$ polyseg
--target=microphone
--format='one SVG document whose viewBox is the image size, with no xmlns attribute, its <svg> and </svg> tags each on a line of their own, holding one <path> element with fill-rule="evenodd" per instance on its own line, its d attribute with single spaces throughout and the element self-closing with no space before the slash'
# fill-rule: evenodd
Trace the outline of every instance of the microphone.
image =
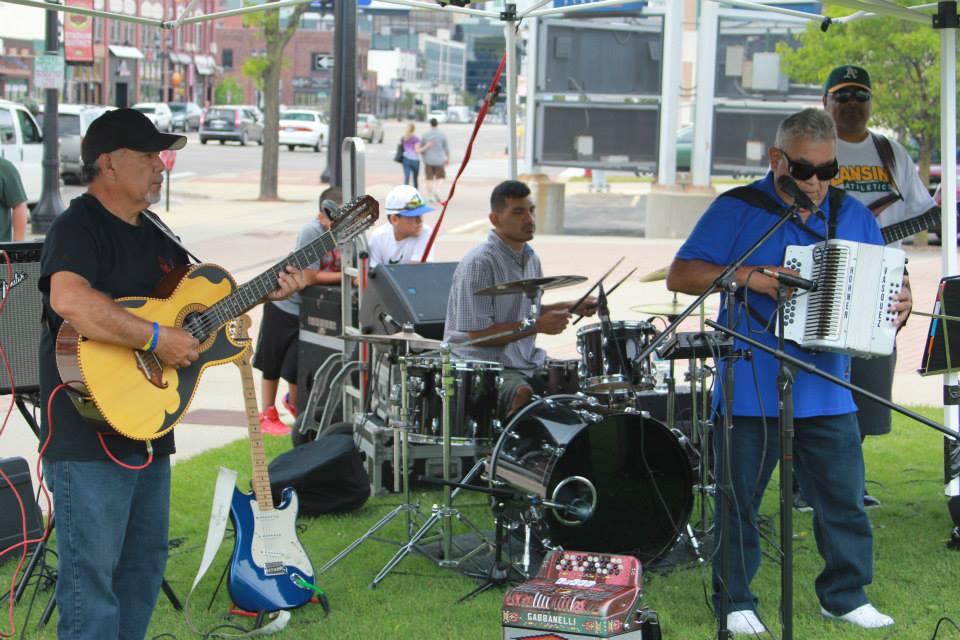
<svg viewBox="0 0 960 640">
<path fill-rule="evenodd" d="M 801 289 L 812 292 L 817 290 L 817 283 L 811 280 L 798 276 L 777 271 L 770 270 L 765 268 L 759 268 L 758 271 L 764 275 L 773 278 L 786 285 L 793 288 Z"/>
<path fill-rule="evenodd" d="M 388 323 L 393 326 L 399 331 L 403 331 L 403 325 L 394 319 L 391 315 L 384 312 L 380 312 L 379 317 L 381 323 L 383 323 L 385 328 Z"/>
<path fill-rule="evenodd" d="M 800 188 L 792 178 L 786 175 L 784 175 L 777 179 L 777 186 L 787 195 L 791 197 L 799 208 L 807 210 L 815 214 L 820 218 L 825 220 L 824 214 Z"/>
</svg>

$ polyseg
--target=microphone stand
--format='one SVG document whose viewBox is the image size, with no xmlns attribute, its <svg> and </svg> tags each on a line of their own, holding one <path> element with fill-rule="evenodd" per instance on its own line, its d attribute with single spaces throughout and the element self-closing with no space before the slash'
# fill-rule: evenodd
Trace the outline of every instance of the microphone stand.
<svg viewBox="0 0 960 640">
<path fill-rule="evenodd" d="M 717 507 L 720 511 L 719 547 L 721 592 L 719 599 L 717 640 L 729 640 L 733 636 L 727 628 L 728 599 L 725 591 L 729 572 L 729 543 L 730 513 L 725 503 L 732 494 L 732 479 L 730 465 L 730 446 L 731 442 L 733 398 L 733 365 L 736 359 L 743 357 L 746 352 L 734 350 L 725 363 L 723 376 L 723 424 L 720 455 L 722 474 L 717 493 Z M 712 294 L 722 290 L 726 296 L 726 319 L 728 332 L 734 333 L 734 321 L 735 303 L 733 295 L 738 287 L 734 279 L 736 271 L 761 246 L 796 214 L 798 207 L 794 203 L 759 239 L 723 270 L 707 289 L 694 300 L 686 309 L 673 319 L 661 333 L 653 338 L 634 358 L 634 362 L 640 362 L 649 357 L 684 320 Z M 784 628 L 790 626 L 792 622 L 783 621 Z M 708 321 L 711 326 L 718 324 Z"/>
</svg>

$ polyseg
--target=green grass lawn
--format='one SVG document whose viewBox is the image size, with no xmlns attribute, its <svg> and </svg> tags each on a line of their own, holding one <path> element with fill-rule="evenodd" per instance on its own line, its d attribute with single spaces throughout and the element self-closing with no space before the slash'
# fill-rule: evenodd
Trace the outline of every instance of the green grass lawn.
<svg viewBox="0 0 960 640">
<path fill-rule="evenodd" d="M 951 525 L 942 491 L 942 436 L 924 426 L 895 417 L 894 434 L 868 440 L 865 448 L 870 492 L 880 498 L 884 506 L 869 513 L 875 529 L 875 583 L 867 590 L 875 606 L 896 618 L 896 625 L 888 630 L 867 631 L 821 620 L 812 582 L 822 566 L 813 541 L 810 514 L 795 514 L 795 638 L 929 639 L 940 616 L 949 616 L 960 623 L 960 606 L 955 592 L 960 576 L 960 554 L 945 548 Z M 417 556 L 408 557 L 375 591 L 366 586 L 396 550 L 389 544 L 370 540 L 317 580 L 333 606 L 328 618 L 316 604 L 294 611 L 290 625 L 277 638 L 440 639 L 498 639 L 501 591 L 492 590 L 462 605 L 455 601 L 474 587 L 475 582 Z M 237 469 L 246 484 L 250 454 L 242 441 L 202 455 L 174 467 L 171 537 L 183 542 L 172 551 L 166 575 L 178 596 L 185 598 L 201 558 L 215 478 L 220 465 Z M 704 600 L 709 584 L 709 569 L 690 565 L 666 575 L 646 574 L 644 604 L 659 612 L 664 639 L 715 638 L 713 617 Z M 300 538 L 315 567 L 321 566 L 397 504 L 397 495 L 371 499 L 364 507 L 347 515 L 300 519 Z M 225 621 L 250 626 L 250 620 L 226 616 L 229 600 L 225 588 L 219 591 L 209 612 L 205 609 L 233 545 L 230 538 L 190 603 L 194 623 L 204 632 Z M 779 567 L 771 560 L 775 550 L 767 548 L 764 564 L 753 588 L 761 597 L 760 614 L 778 635 Z M 197 637 L 162 594 L 147 637 Z M 467 515 L 483 529 L 492 529 L 492 516 L 482 497 L 461 495 Z M 770 538 L 778 540 L 776 482 L 767 493 L 762 512 L 770 521 Z M 26 638 L 55 638 L 53 626 L 37 632 L 38 611 L 34 611 Z M 271 458 L 289 447 L 287 439 L 269 438 L 266 451 Z M 14 612 L 18 635 L 25 619 L 30 592 Z M 382 531 L 386 537 L 399 538 L 403 530 L 400 517 Z M 439 497 L 437 492 L 419 493 L 425 513 Z M 0 584 L 8 585 L 14 562 L 0 566 Z M 960 631 L 945 624 L 937 638 L 960 638 Z M 943 412 L 931 410 L 925 413 L 938 421 Z M 7 631 L 6 602 L 0 631 Z M 48 596 L 41 594 L 40 609 Z"/>
</svg>

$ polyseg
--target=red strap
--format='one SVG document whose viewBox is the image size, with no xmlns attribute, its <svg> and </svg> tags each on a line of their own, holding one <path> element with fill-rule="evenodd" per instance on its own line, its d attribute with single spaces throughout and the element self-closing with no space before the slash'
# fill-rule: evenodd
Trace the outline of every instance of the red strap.
<svg viewBox="0 0 960 640">
<path fill-rule="evenodd" d="M 431 251 L 432 247 L 445 215 L 448 206 L 454 195 L 457 184 L 471 157 L 473 144 L 486 115 L 489 109 L 495 101 L 498 90 L 498 83 L 504 69 L 506 60 L 506 54 L 504 54 L 490 85 L 475 121 L 474 127 L 460 166 L 450 188 L 448 195 L 444 201 L 442 210 L 420 261 L 425 262 Z"/>
</svg>

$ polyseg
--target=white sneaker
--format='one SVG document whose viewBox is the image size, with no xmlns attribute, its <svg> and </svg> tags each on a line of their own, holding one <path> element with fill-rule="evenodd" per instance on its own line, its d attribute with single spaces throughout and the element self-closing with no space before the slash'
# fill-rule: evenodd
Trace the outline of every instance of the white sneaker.
<svg viewBox="0 0 960 640">
<path fill-rule="evenodd" d="M 750 610 L 742 610 L 729 613 L 727 617 L 727 629 L 732 633 L 736 635 L 751 635 L 756 636 L 768 633 L 767 629 L 759 619 L 754 611 Z"/>
<path fill-rule="evenodd" d="M 832 614 L 821 606 L 821 614 L 828 619 L 845 621 L 863 628 L 879 628 L 893 625 L 894 621 L 891 617 L 881 613 L 872 605 L 868 603 L 857 608 L 845 614 L 839 616 Z"/>
</svg>

